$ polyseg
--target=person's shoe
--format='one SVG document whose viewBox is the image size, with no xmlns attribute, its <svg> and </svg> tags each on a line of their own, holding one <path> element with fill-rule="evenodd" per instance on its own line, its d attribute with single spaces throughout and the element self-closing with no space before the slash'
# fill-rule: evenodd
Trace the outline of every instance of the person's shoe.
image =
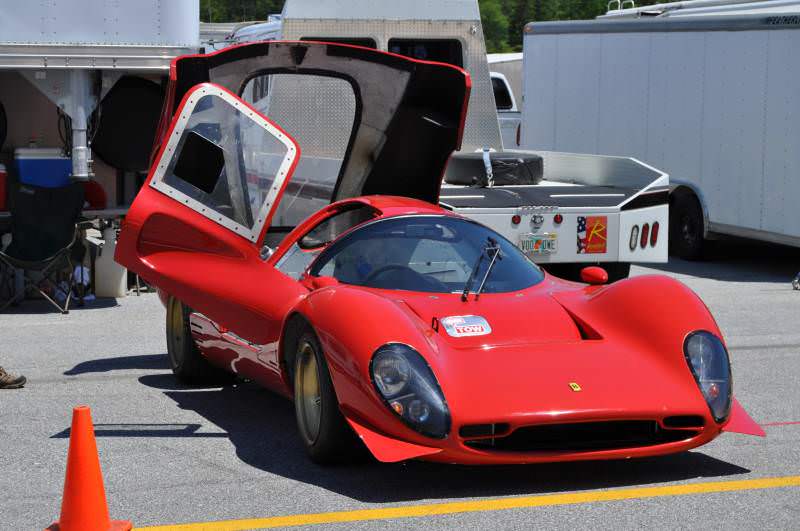
<svg viewBox="0 0 800 531">
<path fill-rule="evenodd" d="M 0 367 L 0 389 L 15 389 L 20 388 L 24 386 L 26 382 L 26 378 L 22 375 L 17 375 L 12 373 L 8 373 L 4 368 Z"/>
</svg>

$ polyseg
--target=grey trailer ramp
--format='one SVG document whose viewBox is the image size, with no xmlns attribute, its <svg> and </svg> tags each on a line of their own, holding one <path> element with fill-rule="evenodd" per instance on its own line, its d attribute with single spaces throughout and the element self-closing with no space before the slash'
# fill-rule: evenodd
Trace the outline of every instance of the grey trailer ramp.
<svg viewBox="0 0 800 531">
<path fill-rule="evenodd" d="M 800 246 L 800 211 L 795 205 L 800 194 L 800 67 L 796 56 L 800 46 L 800 11 L 780 14 L 713 15 L 544 23 L 526 25 L 524 40 L 525 69 L 522 147 L 567 151 L 626 154 L 646 161 L 670 173 L 671 183 L 701 205 L 700 237 L 727 234 Z"/>
</svg>

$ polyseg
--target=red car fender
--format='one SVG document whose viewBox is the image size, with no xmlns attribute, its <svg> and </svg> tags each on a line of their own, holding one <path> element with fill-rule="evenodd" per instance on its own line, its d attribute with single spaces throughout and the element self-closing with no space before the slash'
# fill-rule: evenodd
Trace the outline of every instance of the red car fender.
<svg viewBox="0 0 800 531">
<path fill-rule="evenodd" d="M 693 378 L 683 351 L 683 344 L 687 335 L 696 330 L 707 330 L 725 342 L 718 326 L 706 305 L 695 293 L 681 282 L 663 275 L 645 275 L 624 280 L 602 288 L 589 288 L 583 292 L 558 292 L 553 295 L 579 322 L 585 322 L 591 329 L 592 333 L 621 342 L 626 341 L 638 342 L 649 347 L 640 351 L 661 353 L 663 361 L 675 371 L 684 372 L 688 378 Z M 722 430 L 765 437 L 764 431 L 746 412 L 735 398 L 732 398 L 731 414 L 722 426 Z M 653 306 L 652 301 L 661 301 L 657 306 Z"/>
<path fill-rule="evenodd" d="M 424 446 L 432 441 L 409 428 L 389 410 L 373 386 L 370 371 L 370 364 L 373 353 L 382 345 L 391 342 L 404 343 L 419 351 L 429 362 L 435 374 L 437 365 L 429 361 L 436 356 L 435 346 L 411 312 L 400 303 L 363 289 L 340 284 L 321 288 L 313 292 L 296 306 L 294 312 L 300 313 L 313 327 L 321 343 L 341 410 L 349 421 L 357 423 L 360 428 L 354 427 L 376 457 L 406 454 L 425 455 L 417 453 L 420 449 L 412 449 L 407 443 Z M 387 443 L 399 439 L 393 450 L 387 450 Z"/>
<path fill-rule="evenodd" d="M 553 296 L 578 322 L 585 325 L 585 333 L 590 336 L 594 334 L 640 351 L 660 353 L 665 363 L 674 369 L 685 372 L 688 377 L 692 377 L 683 353 L 683 343 L 687 335 L 696 330 L 706 330 L 722 338 L 719 328 L 705 305 L 694 292 L 678 281 L 662 275 L 648 275 L 631 278 L 600 288 L 588 288 L 584 290 L 554 291 Z"/>
</svg>

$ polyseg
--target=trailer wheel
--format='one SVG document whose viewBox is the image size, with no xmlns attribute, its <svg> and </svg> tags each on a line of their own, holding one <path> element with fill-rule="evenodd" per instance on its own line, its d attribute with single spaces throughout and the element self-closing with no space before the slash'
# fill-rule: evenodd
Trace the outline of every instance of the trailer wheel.
<svg viewBox="0 0 800 531">
<path fill-rule="evenodd" d="M 705 244 L 704 235 L 704 222 L 702 209 L 698 200 L 694 194 L 684 192 L 675 196 L 671 206 L 669 232 L 669 240 L 670 253 L 686 260 L 702 260 Z"/>
</svg>

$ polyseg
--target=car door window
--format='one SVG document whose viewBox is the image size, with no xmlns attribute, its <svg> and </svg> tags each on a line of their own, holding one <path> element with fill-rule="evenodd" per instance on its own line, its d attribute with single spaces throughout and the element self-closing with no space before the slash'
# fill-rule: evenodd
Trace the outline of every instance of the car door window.
<svg viewBox="0 0 800 531">
<path fill-rule="evenodd" d="M 211 84 L 202 84 L 189 93 L 159 162 L 151 185 L 208 218 L 255 242 L 269 219 L 273 206 L 285 180 L 289 178 L 297 150 L 291 138 L 231 94 Z"/>
<path fill-rule="evenodd" d="M 244 83 L 241 90 L 241 98 L 251 104 L 261 113 L 277 123 L 302 146 L 302 153 L 292 178 L 276 210 L 273 227 L 294 227 L 313 213 L 330 204 L 333 194 L 351 139 L 358 110 L 357 100 L 352 83 L 342 78 L 310 74 L 277 73 L 257 72 Z"/>
</svg>

